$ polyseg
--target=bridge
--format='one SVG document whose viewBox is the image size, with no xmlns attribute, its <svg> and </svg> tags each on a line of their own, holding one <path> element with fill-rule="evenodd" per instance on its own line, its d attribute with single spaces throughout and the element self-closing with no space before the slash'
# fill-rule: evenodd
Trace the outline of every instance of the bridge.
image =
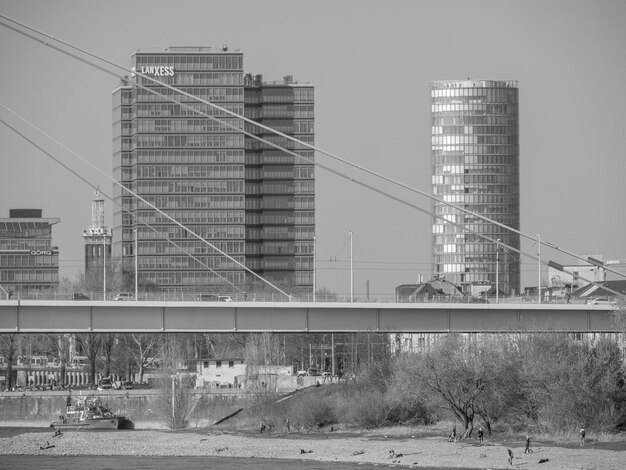
<svg viewBox="0 0 626 470">
<path fill-rule="evenodd" d="M 618 332 L 610 315 L 612 307 L 608 305 L 564 304 L 530 304 L 388 303 L 220 302 L 147 302 L 13 300 L 0 302 L 0 333 L 205 333 L 250 332 L 303 333 L 355 332 L 412 333 L 543 331 L 578 332 Z"/>
</svg>

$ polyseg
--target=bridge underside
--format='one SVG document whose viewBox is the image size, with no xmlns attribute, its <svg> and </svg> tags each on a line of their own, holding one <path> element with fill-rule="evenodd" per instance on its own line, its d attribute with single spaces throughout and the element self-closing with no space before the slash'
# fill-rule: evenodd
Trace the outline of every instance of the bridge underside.
<svg viewBox="0 0 626 470">
<path fill-rule="evenodd" d="M 339 303 L 276 303 L 124 302 L 0 301 L 0 333 L 51 333 L 92 332 L 103 333 L 122 332 L 189 333 L 250 332 L 370 332 L 403 333 L 543 331 L 589 332 L 616 332 L 608 307 L 583 305 L 491 304 L 443 304 L 425 303 L 421 304 Z"/>
</svg>

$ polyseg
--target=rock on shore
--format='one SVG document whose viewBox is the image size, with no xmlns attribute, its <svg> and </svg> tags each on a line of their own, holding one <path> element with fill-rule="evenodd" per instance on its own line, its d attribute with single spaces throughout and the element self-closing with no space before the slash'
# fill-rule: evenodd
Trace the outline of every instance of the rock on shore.
<svg viewBox="0 0 626 470">
<path fill-rule="evenodd" d="M 368 434 L 344 436 L 340 433 L 308 435 L 266 435 L 260 436 L 217 433 L 210 433 L 205 430 L 172 432 L 163 430 L 103 431 L 64 431 L 57 437 L 52 430 L 48 432 L 28 432 L 11 437 L 0 438 L 0 454 L 57 455 L 195 456 L 288 459 L 369 463 L 413 467 L 423 466 L 503 469 L 510 468 L 507 456 L 507 447 L 496 444 L 487 443 L 480 445 L 473 441 L 451 443 L 441 437 L 410 438 L 404 437 L 385 437 Z M 626 452 L 600 450 L 588 448 L 534 447 L 532 454 L 524 454 L 524 447 L 513 448 L 513 466 L 528 469 L 557 470 L 589 469 L 602 470 L 616 470 L 625 468 Z M 538 462 L 547 459 L 545 463 Z"/>
</svg>

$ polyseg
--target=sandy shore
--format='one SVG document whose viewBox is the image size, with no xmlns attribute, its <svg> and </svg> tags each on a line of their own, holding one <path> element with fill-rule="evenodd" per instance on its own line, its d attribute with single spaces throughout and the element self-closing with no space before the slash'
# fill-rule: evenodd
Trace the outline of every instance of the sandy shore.
<svg viewBox="0 0 626 470">
<path fill-rule="evenodd" d="M 260 436 L 210 432 L 203 430 L 175 432 L 153 429 L 125 431 L 64 431 L 61 436 L 53 437 L 53 432 L 26 432 L 10 437 L 0 438 L 0 454 L 93 455 L 172 456 L 207 456 L 311 460 L 331 462 L 335 461 L 417 467 L 423 466 L 450 468 L 502 469 L 513 468 L 555 470 L 591 469 L 596 470 L 623 470 L 626 466 L 626 451 L 617 451 L 578 447 L 574 448 L 534 446 L 532 454 L 524 454 L 524 447 L 511 447 L 514 454 L 513 467 L 508 464 L 506 446 L 486 442 L 481 445 L 474 441 L 450 443 L 443 437 L 386 436 L 379 433 L 346 434 L 338 433 L 304 435 L 300 434 L 278 435 L 269 434 Z M 41 449 L 48 443 L 52 447 Z M 549 460 L 540 464 L 541 459 Z"/>
</svg>

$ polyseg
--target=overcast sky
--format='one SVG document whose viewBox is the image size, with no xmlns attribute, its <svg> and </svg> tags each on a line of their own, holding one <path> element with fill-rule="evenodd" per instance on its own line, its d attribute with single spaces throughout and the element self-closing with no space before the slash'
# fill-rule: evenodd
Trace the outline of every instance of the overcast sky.
<svg viewBox="0 0 626 470">
<path fill-rule="evenodd" d="M 263 75 L 265 80 L 281 80 L 285 74 L 316 86 L 316 146 L 430 194 L 430 126 L 429 81 L 445 79 L 486 79 L 519 80 L 520 91 L 521 230 L 580 254 L 601 254 L 606 259 L 626 259 L 626 184 L 626 157 L 622 142 L 626 127 L 626 1 L 382 1 L 292 0 L 258 1 L 68 1 L 0 0 L 0 13 L 128 68 L 135 50 L 161 50 L 171 45 L 226 45 L 244 52 L 244 72 Z M 319 169 L 316 181 L 318 286 L 346 295 L 350 290 L 350 248 L 348 232 L 352 229 L 355 295 L 364 296 L 368 280 L 371 295 L 393 295 L 395 286 L 430 277 L 430 217 Z M 0 102 L 110 175 L 111 171 L 111 91 L 119 84 L 117 79 L 0 26 Z M 7 217 L 10 208 L 42 208 L 44 216 L 61 218 L 52 235 L 60 250 L 61 276 L 73 277 L 83 266 L 82 229 L 90 224 L 93 189 L 0 123 L 0 217 Z M 0 107 L 0 117 L 20 129 L 105 192 L 111 194 L 112 182 L 34 133 Z M 522 286 L 537 285 L 537 263 L 523 257 Z M 430 211 L 430 201 L 420 195 L 393 191 L 405 200 Z M 319 161 L 359 179 L 359 173 L 319 156 Z M 577 262 L 544 248 L 541 255 L 569 265 Z M 522 250 L 535 255 L 538 247 L 523 241 Z M 106 200 L 107 222 L 111 224 L 112 203 Z M 364 179 L 387 191 L 390 186 Z"/>
</svg>

